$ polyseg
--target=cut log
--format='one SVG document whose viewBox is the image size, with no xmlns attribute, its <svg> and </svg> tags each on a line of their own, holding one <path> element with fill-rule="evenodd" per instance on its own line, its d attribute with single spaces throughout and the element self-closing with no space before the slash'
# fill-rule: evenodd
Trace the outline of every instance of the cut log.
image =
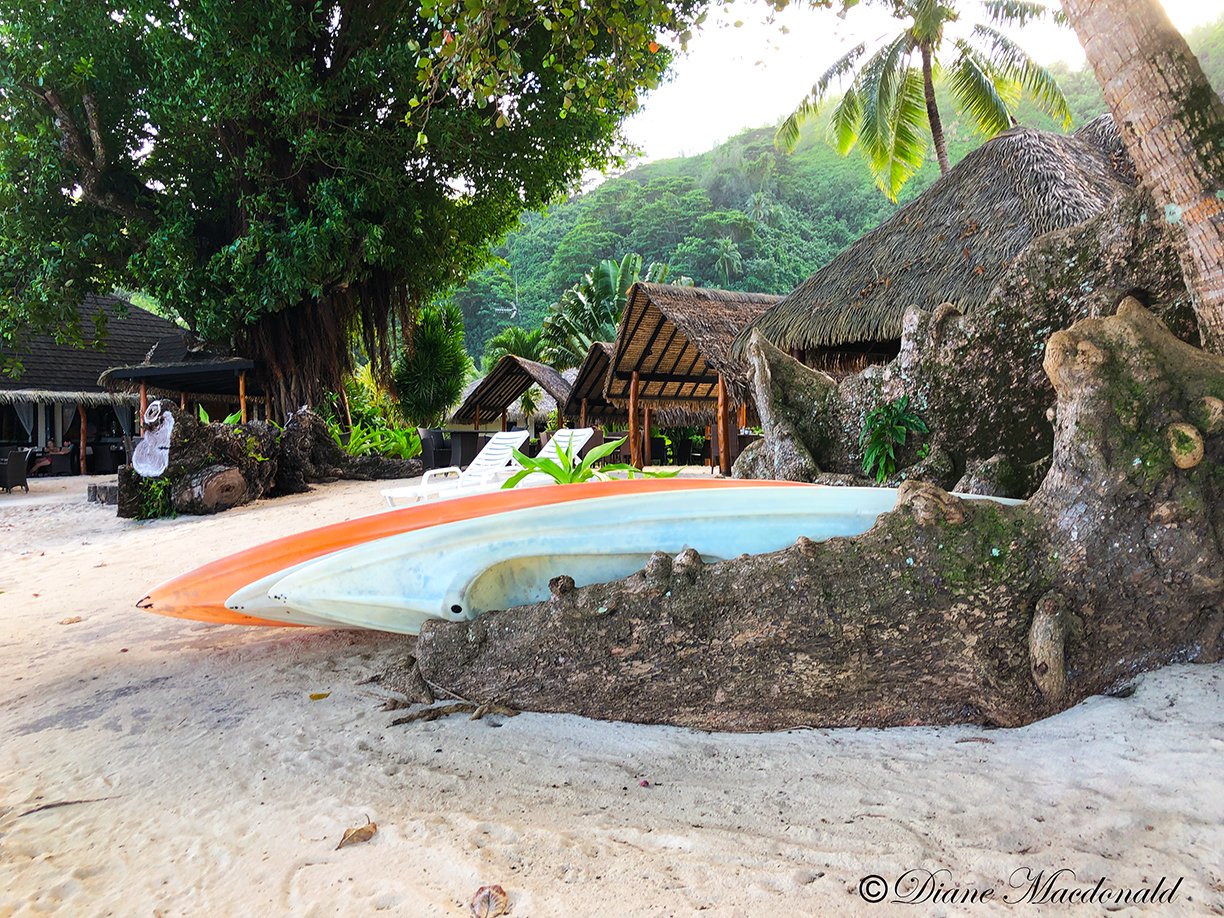
<svg viewBox="0 0 1224 918">
<path fill-rule="evenodd" d="M 177 512 L 187 514 L 213 514 L 245 503 L 252 499 L 246 480 L 239 469 L 231 466 L 211 465 L 192 473 L 174 493 L 173 506 Z"/>
</svg>

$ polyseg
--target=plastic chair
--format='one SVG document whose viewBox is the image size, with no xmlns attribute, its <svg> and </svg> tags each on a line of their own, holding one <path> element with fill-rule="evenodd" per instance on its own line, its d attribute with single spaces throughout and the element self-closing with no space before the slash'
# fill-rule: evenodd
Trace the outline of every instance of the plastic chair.
<svg viewBox="0 0 1224 918">
<path fill-rule="evenodd" d="M 415 503 L 439 497 L 448 497 L 494 489 L 513 472 L 513 449 L 521 448 L 528 435 L 525 430 L 495 433 L 465 470 L 456 465 L 428 470 L 418 485 L 385 490 L 381 492 L 389 507 L 395 508 L 397 499 Z"/>
</svg>

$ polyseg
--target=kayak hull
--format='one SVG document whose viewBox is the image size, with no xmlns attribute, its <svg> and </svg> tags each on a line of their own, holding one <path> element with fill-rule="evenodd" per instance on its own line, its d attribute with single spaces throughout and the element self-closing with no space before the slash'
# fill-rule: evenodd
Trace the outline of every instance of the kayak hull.
<svg viewBox="0 0 1224 918">
<path fill-rule="evenodd" d="M 544 505 L 452 522 L 367 542 L 296 566 L 266 587 L 268 604 L 260 607 L 248 591 L 227 604 L 260 613 L 278 608 L 330 620 L 341 626 L 414 634 L 429 620 L 460 621 L 491 611 L 547 599 L 550 579 L 565 573 L 580 586 L 618 579 L 640 570 L 653 551 L 674 553 L 692 547 L 707 561 L 780 550 L 803 536 L 816 540 L 861 534 L 872 527 L 880 515 L 896 506 L 895 489 L 799 487 L 778 483 L 733 483 L 717 491 L 665 491 L 613 494 L 565 504 Z"/>
<path fill-rule="evenodd" d="M 267 626 L 322 624 L 326 623 L 302 612 L 284 614 L 272 619 L 262 617 L 253 607 L 246 610 L 226 608 L 226 601 L 250 585 L 308 561 L 361 544 L 394 535 L 493 514 L 569 502 L 613 494 L 645 494 L 663 491 L 711 490 L 731 486 L 753 486 L 780 485 L 775 482 L 731 482 L 712 479 L 681 479 L 675 478 L 583 483 L 576 485 L 503 490 L 374 514 L 287 536 L 229 555 L 156 586 L 137 604 L 139 608 L 162 615 L 210 623 Z"/>
</svg>

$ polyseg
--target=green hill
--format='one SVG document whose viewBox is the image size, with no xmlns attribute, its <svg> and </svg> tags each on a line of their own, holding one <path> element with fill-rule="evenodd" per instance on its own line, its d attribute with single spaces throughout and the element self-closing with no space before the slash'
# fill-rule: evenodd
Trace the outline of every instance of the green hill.
<svg viewBox="0 0 1224 918">
<path fill-rule="evenodd" d="M 858 153 L 842 158 L 824 141 L 825 125 L 809 125 L 797 150 L 789 156 L 773 149 L 773 126 L 749 130 L 704 154 L 647 163 L 540 213 L 529 214 L 493 253 L 496 260 L 453 294 L 465 317 L 469 351 L 479 357 L 488 338 L 508 324 L 537 329 L 552 302 L 591 265 L 601 259 L 636 251 L 649 261 L 669 261 L 673 275 L 689 275 L 700 285 L 785 294 L 851 242 L 897 209 L 876 189 Z M 1054 68 L 1074 115 L 1072 130 L 1104 111 L 1106 106 L 1090 71 Z M 1224 88 L 1224 20 L 1191 32 L 1189 41 L 1217 89 Z M 942 100 L 950 158 L 954 163 L 984 140 L 956 116 L 950 100 Z M 743 267 L 728 280 L 715 265 L 715 244 L 724 236 L 735 240 Z M 918 194 L 939 176 L 933 155 L 901 194 L 901 205 Z M 1054 131 L 1058 126 L 1034 107 L 1021 107 L 1019 122 Z"/>
</svg>

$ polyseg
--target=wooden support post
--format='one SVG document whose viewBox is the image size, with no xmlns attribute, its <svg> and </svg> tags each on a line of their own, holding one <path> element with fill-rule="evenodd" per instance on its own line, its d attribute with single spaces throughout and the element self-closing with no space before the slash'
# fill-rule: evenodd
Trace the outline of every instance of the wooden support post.
<svg viewBox="0 0 1224 918">
<path fill-rule="evenodd" d="M 738 416 L 738 424 L 740 428 L 747 428 L 747 405 L 745 404 L 739 407 Z"/>
<path fill-rule="evenodd" d="M 508 430 L 508 417 L 507 412 L 504 408 L 501 414 L 501 430 L 504 432 Z"/>
<path fill-rule="evenodd" d="M 730 438 L 730 423 L 729 400 L 724 378 L 720 373 L 717 390 L 717 415 L 719 466 L 721 472 L 724 477 L 729 477 L 731 473 Z"/>
<path fill-rule="evenodd" d="M 87 474 L 87 458 L 86 454 L 87 446 L 87 423 L 86 410 L 83 405 L 78 404 L 78 415 L 80 428 L 79 433 L 80 448 L 79 449 L 79 472 L 83 475 Z"/>
<path fill-rule="evenodd" d="M 581 400 L 580 412 L 579 427 L 584 429 L 587 425 L 588 401 L 586 397 Z"/>
<path fill-rule="evenodd" d="M 642 452 L 643 460 L 642 467 L 643 469 L 650 465 L 652 460 L 651 437 L 651 408 L 645 407 L 643 411 Z"/>
<path fill-rule="evenodd" d="M 239 390 L 240 412 L 240 422 L 245 425 L 248 420 L 248 412 L 246 394 L 246 370 L 239 370 Z"/>
<path fill-rule="evenodd" d="M 185 392 L 181 392 L 179 401 L 180 407 L 180 411 L 185 414 L 187 409 L 187 397 Z"/>
<path fill-rule="evenodd" d="M 628 418 L 629 426 L 628 435 L 630 451 L 630 464 L 640 468 L 642 464 L 640 460 L 640 442 L 638 416 L 639 373 L 635 370 L 632 375 L 629 390 L 629 399 Z"/>
<path fill-rule="evenodd" d="M 272 402 L 270 393 L 265 394 L 264 402 L 265 416 L 264 421 L 270 421 L 272 417 Z"/>
<path fill-rule="evenodd" d="M 474 411 L 474 429 L 479 432 L 481 421 L 481 415 L 480 406 L 476 404 Z"/>
<path fill-rule="evenodd" d="M 137 420 L 137 428 L 142 430 L 143 418 L 148 406 L 147 382 L 142 380 L 140 384 L 139 397 L 139 414 Z"/>
</svg>

